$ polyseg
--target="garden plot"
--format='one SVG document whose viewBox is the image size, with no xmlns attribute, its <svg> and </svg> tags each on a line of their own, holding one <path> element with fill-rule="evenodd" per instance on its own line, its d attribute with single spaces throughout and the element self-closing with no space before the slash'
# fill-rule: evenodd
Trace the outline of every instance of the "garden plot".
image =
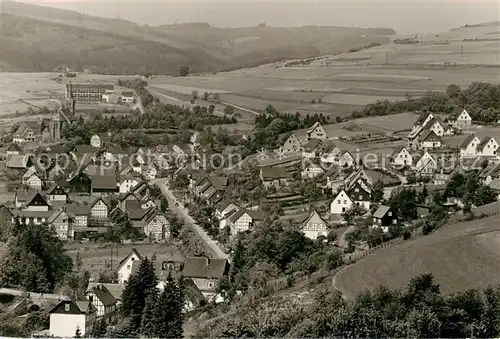
<svg viewBox="0 0 500 339">
<path fill-rule="evenodd" d="M 395 96 L 383 96 L 365 95 L 351 94 L 337 93 L 335 94 L 329 95 L 322 98 L 323 102 L 338 104 L 348 104 L 367 105 L 382 100 L 396 101 L 401 100 L 401 97 Z"/>
</svg>

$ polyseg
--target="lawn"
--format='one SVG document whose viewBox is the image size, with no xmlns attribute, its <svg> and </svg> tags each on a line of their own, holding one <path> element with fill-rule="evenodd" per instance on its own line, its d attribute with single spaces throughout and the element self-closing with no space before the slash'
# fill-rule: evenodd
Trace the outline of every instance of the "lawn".
<svg viewBox="0 0 500 339">
<path fill-rule="evenodd" d="M 452 293 L 460 290 L 475 288 L 481 289 L 493 284 L 497 284 L 500 279 L 500 226 L 500 215 L 489 218 L 463 223 L 448 225 L 428 236 L 422 236 L 381 250 L 347 267 L 337 274 L 335 281 L 336 286 L 346 297 L 350 298 L 367 289 L 373 289 L 383 283 L 391 288 L 403 288 L 412 277 L 425 273 L 432 273 L 441 287 L 443 293 Z"/>
</svg>

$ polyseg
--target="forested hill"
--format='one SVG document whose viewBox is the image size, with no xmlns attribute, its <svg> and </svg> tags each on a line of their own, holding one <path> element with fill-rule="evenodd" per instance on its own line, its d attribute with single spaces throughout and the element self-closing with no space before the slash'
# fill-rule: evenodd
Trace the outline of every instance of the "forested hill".
<svg viewBox="0 0 500 339">
<path fill-rule="evenodd" d="M 157 74 L 177 74 L 180 66 L 189 66 L 192 72 L 225 70 L 243 66 L 247 67 L 273 61 L 296 58 L 303 58 L 325 54 L 342 52 L 376 43 L 387 43 L 395 32 L 391 29 L 384 28 L 326 27 L 308 26 L 293 28 L 276 28 L 264 26 L 241 28 L 217 28 L 204 23 L 168 25 L 158 27 L 142 26 L 126 20 L 94 17 L 76 12 L 16 2 L 3 2 L 0 15 L 0 54 L 2 71 L 51 71 L 61 63 L 77 71 L 86 68 L 102 73 L 132 74 L 149 72 Z"/>
</svg>

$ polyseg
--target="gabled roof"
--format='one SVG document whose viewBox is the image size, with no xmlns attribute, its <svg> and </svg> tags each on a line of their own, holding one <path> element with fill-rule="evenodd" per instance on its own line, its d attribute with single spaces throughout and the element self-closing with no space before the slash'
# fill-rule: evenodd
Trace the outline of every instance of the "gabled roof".
<svg viewBox="0 0 500 339">
<path fill-rule="evenodd" d="M 46 194 L 50 194 L 49 195 L 53 193 L 57 188 L 61 188 L 62 190 L 62 187 L 61 186 L 57 184 L 53 184 L 47 191 L 46 189 Z"/>
<path fill-rule="evenodd" d="M 459 147 L 462 149 L 466 149 L 469 145 L 476 137 L 476 135 L 475 134 L 471 134 L 461 143 Z"/>
<path fill-rule="evenodd" d="M 235 222 L 242 216 L 246 213 L 248 214 L 246 210 L 244 209 L 239 209 L 229 217 L 229 220 L 233 223 Z"/>
<path fill-rule="evenodd" d="M 289 177 L 284 167 L 262 167 L 261 169 L 262 177 L 264 180 L 285 179 Z"/>
<path fill-rule="evenodd" d="M 111 176 L 109 175 L 92 175 L 91 177 L 91 181 L 92 189 L 97 189 L 114 190 L 118 190 L 116 175 Z"/>
<path fill-rule="evenodd" d="M 421 135 L 419 139 L 421 142 L 424 141 L 440 140 L 440 138 L 436 135 L 434 131 L 430 130 L 425 130 Z"/>
<path fill-rule="evenodd" d="M 187 278 L 221 278 L 227 273 L 228 267 L 228 263 L 227 259 L 213 259 L 201 257 L 188 257 L 185 262 L 183 270 L 183 276 Z"/>
<path fill-rule="evenodd" d="M 96 154 L 100 152 L 101 150 L 101 148 L 97 148 L 90 145 L 76 145 L 75 148 L 75 153 L 80 154 Z"/>
<path fill-rule="evenodd" d="M 31 156 L 27 155 L 10 155 L 7 160 L 7 167 L 10 168 L 16 168 L 18 169 L 23 168 L 27 168 L 31 159 Z"/>
<path fill-rule="evenodd" d="M 67 214 L 75 216 L 82 215 L 88 215 L 89 213 L 89 206 L 82 205 L 82 206 L 74 204 L 67 204 L 65 207 L 66 213 L 69 213 Z"/>
<path fill-rule="evenodd" d="M 92 291 L 95 295 L 102 303 L 105 307 L 110 306 L 111 306 L 117 303 L 117 301 L 113 295 L 107 290 L 107 288 L 102 285 L 99 285 L 92 288 L 91 293 Z"/>
<path fill-rule="evenodd" d="M 316 150 L 316 149 L 322 142 L 322 140 L 320 139 L 311 139 L 308 143 L 304 145 L 304 151 L 308 152 L 312 152 Z"/>
<path fill-rule="evenodd" d="M 455 113 L 450 116 L 450 119 L 454 120 L 458 120 L 459 117 L 465 112 L 469 117 L 471 120 L 471 117 L 467 110 L 465 109 L 461 111 L 459 111 Z M 469 120 L 468 118 L 467 120 Z"/>
<path fill-rule="evenodd" d="M 400 146 L 394 149 L 391 155 L 391 158 L 393 158 L 400 154 L 403 149 L 407 149 L 406 148 L 403 144 L 402 146 Z"/>
<path fill-rule="evenodd" d="M 102 197 L 98 197 L 96 198 L 89 204 L 89 208 L 95 207 L 93 206 L 95 205 L 100 201 L 102 201 L 105 205 L 109 207 L 109 203 L 104 199 Z"/>
<path fill-rule="evenodd" d="M 313 132 L 318 126 L 321 127 L 321 126 L 320 122 L 316 122 L 308 129 L 307 130 L 307 134 L 309 134 Z"/>
<path fill-rule="evenodd" d="M 381 205 L 376 211 L 373 215 L 374 218 L 378 218 L 378 219 L 382 218 L 390 211 L 390 207 L 385 205 Z"/>
<path fill-rule="evenodd" d="M 48 207 L 49 205 L 49 204 L 44 196 L 41 192 L 37 191 L 36 191 L 31 194 L 31 195 L 26 201 L 25 205 L 30 205 L 37 196 L 40 196 Z"/>
<path fill-rule="evenodd" d="M 496 141 L 493 137 L 487 136 L 486 136 L 478 145 L 476 149 L 478 153 L 479 152 L 482 152 L 485 147 L 492 139 Z"/>
<path fill-rule="evenodd" d="M 305 227 L 310 220 L 316 215 L 319 217 L 322 222 L 326 225 L 328 224 L 321 216 L 316 210 L 312 210 L 309 214 L 309 216 L 302 222 L 301 227 L 301 228 Z"/>
<path fill-rule="evenodd" d="M 419 116 L 419 117 L 415 123 L 415 125 L 422 125 L 428 117 L 428 116 L 432 114 L 431 112 L 422 112 Z"/>
<path fill-rule="evenodd" d="M 155 207 L 151 207 L 147 209 L 135 209 L 127 210 L 130 220 L 135 221 L 143 221 L 150 217 L 148 216 L 153 213 L 154 213 Z"/>
<path fill-rule="evenodd" d="M 48 222 L 48 223 L 52 223 L 63 213 L 67 213 L 61 208 L 60 208 L 53 212 L 53 214 L 49 217 Z"/>
<path fill-rule="evenodd" d="M 120 262 L 117 268 L 118 271 L 124 263 L 133 255 L 135 254 L 140 261 L 144 260 L 143 259 L 142 255 L 140 254 L 136 248 L 132 248 L 131 252 L 122 260 Z"/>
<path fill-rule="evenodd" d="M 9 151 L 12 152 L 22 152 L 22 150 L 20 146 L 16 143 L 12 143 L 7 147 L 6 151 L 9 152 Z"/>
</svg>

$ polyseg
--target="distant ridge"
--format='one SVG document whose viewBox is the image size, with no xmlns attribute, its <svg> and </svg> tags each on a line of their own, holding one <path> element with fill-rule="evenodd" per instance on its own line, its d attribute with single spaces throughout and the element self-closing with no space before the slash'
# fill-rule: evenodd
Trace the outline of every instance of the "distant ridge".
<svg viewBox="0 0 500 339">
<path fill-rule="evenodd" d="M 96 17 L 73 11 L 10 1 L 0 3 L 0 68 L 4 71 L 51 71 L 60 64 L 66 64 L 73 70 L 89 69 L 101 73 L 137 74 L 149 72 L 157 74 L 177 74 L 180 66 L 189 66 L 191 72 L 216 71 L 255 66 L 260 64 L 289 59 L 304 58 L 327 54 L 346 52 L 351 49 L 361 48 L 371 43 L 385 44 L 390 41 L 389 37 L 396 32 L 389 28 L 323 27 L 312 26 L 275 28 L 261 25 L 243 28 L 218 28 L 203 23 L 164 25 L 154 27 L 137 24 L 127 20 Z"/>
</svg>

